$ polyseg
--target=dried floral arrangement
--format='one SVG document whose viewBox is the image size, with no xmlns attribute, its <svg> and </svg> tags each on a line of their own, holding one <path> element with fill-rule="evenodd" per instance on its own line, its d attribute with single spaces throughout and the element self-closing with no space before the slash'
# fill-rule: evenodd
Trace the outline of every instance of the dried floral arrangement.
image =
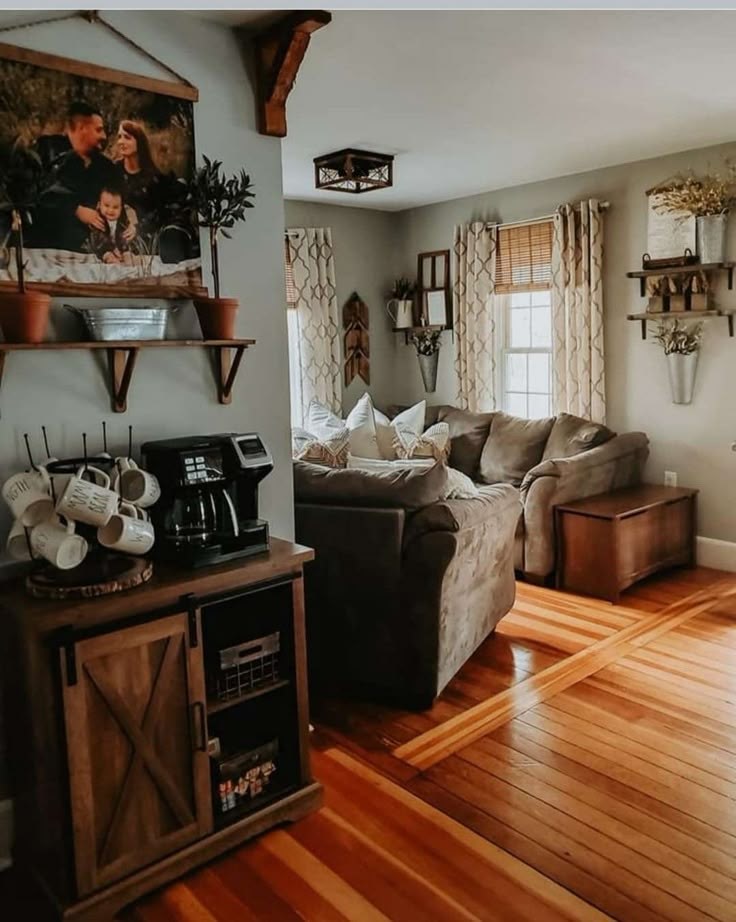
<svg viewBox="0 0 736 922">
<path fill-rule="evenodd" d="M 396 279 L 389 294 L 390 297 L 399 300 L 407 300 L 412 298 L 415 292 L 416 284 L 401 276 L 400 278 Z"/>
<path fill-rule="evenodd" d="M 441 343 L 441 331 L 438 330 L 434 331 L 429 330 L 412 333 L 410 340 L 415 347 L 418 355 L 432 355 L 440 351 Z"/>
<path fill-rule="evenodd" d="M 655 207 L 657 211 L 667 213 L 686 212 L 697 217 L 727 214 L 736 202 L 736 173 L 733 165 L 729 165 L 728 175 L 724 177 L 718 173 L 707 173 L 699 177 L 692 171 L 685 174 L 678 174 L 667 187 L 658 192 L 658 201 Z"/>
<path fill-rule="evenodd" d="M 670 321 L 664 320 L 660 322 L 654 340 L 663 347 L 665 355 L 675 354 L 688 355 L 698 351 L 702 340 L 703 322 L 689 324 L 676 319 Z"/>
</svg>

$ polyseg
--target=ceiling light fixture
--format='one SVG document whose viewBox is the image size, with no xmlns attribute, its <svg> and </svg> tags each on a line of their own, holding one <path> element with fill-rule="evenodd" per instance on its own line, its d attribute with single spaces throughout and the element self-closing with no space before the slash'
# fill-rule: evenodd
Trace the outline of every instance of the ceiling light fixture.
<svg viewBox="0 0 736 922">
<path fill-rule="evenodd" d="M 357 194 L 378 189 L 391 187 L 393 183 L 393 155 L 384 154 L 347 148 L 314 159 L 316 188 L 347 192 Z"/>
</svg>

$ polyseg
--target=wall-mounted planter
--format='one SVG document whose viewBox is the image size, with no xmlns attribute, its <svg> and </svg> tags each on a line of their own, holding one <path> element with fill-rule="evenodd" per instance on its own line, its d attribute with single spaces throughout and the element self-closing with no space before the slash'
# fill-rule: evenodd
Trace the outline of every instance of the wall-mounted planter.
<svg viewBox="0 0 736 922">
<path fill-rule="evenodd" d="M 686 405 L 692 403 L 699 354 L 699 350 L 686 355 L 677 353 L 666 355 L 671 393 L 673 403 Z"/>
<path fill-rule="evenodd" d="M 429 355 L 421 354 L 417 355 L 424 386 L 425 392 L 430 393 L 434 393 L 436 389 L 437 376 L 438 370 L 439 351 Z"/>
</svg>

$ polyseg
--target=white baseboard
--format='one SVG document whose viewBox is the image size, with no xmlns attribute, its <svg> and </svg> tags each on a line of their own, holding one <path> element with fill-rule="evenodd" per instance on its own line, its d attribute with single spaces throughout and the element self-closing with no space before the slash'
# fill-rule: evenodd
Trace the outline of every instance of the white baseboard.
<svg viewBox="0 0 736 922">
<path fill-rule="evenodd" d="M 732 572 L 736 572 L 736 542 L 732 542 L 699 536 L 696 539 L 696 559 L 698 565 L 705 567 Z"/>
<path fill-rule="evenodd" d="M 9 799 L 4 800 L 0 800 L 0 870 L 4 869 L 12 864 L 11 855 L 12 829 L 13 827 L 13 802 Z"/>
</svg>

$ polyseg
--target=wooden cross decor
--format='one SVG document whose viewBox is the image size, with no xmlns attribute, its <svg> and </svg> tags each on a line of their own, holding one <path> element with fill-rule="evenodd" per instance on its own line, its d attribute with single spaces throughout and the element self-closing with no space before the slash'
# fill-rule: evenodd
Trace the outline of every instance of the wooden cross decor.
<svg viewBox="0 0 736 922">
<path fill-rule="evenodd" d="M 358 294 L 354 292 L 343 307 L 343 323 L 345 334 L 345 387 L 349 386 L 356 376 L 361 377 L 365 384 L 370 385 L 369 309 L 360 298 Z"/>
</svg>

